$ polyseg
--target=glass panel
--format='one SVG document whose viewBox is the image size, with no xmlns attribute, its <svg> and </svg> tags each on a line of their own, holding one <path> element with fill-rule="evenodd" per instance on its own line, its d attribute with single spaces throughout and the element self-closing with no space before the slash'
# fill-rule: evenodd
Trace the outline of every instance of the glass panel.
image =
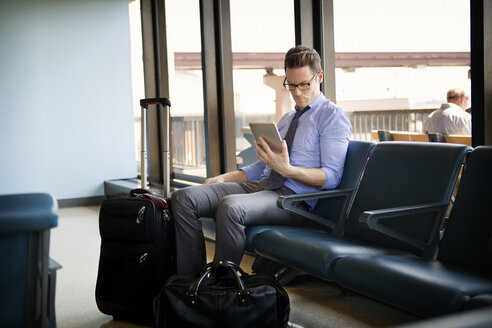
<svg viewBox="0 0 492 328">
<path fill-rule="evenodd" d="M 256 152 L 252 146 L 253 138 L 249 131 L 248 121 L 278 121 L 282 114 L 294 108 L 289 92 L 282 87 L 284 76 L 283 61 L 286 51 L 295 45 L 294 2 L 281 0 L 253 0 L 249 1 L 231 0 L 230 4 L 231 12 L 231 27 L 233 62 L 233 76 L 236 124 L 236 152 L 238 156 L 238 167 L 244 166 L 256 160 Z"/>
<path fill-rule="evenodd" d="M 468 77 L 470 44 L 470 1 L 464 0 L 426 0 L 404 1 L 382 0 L 334 0 L 334 9 L 335 51 L 337 55 L 336 74 L 337 102 L 347 113 L 358 111 L 362 115 L 374 115 L 377 110 L 384 110 L 391 120 L 385 118 L 385 124 L 379 123 L 377 128 L 392 130 L 400 129 L 418 132 L 422 132 L 423 118 L 446 101 L 446 91 L 452 88 L 460 88 L 470 93 L 472 84 Z M 354 137 L 359 135 L 354 125 Z M 365 132 L 365 138 L 370 139 L 369 135 Z M 423 60 L 417 56 L 425 56 Z M 350 60 L 350 65 L 345 64 Z"/>
<path fill-rule="evenodd" d="M 132 86 L 133 108 L 134 113 L 135 149 L 138 172 L 140 172 L 141 133 L 140 127 L 141 121 L 141 113 L 140 111 L 139 100 L 145 97 L 144 83 L 143 62 L 142 35 L 140 1 L 129 1 L 129 8 L 130 37 L 131 45 L 131 66 Z"/>
<path fill-rule="evenodd" d="M 172 165 L 175 173 L 202 177 L 206 177 L 206 161 L 204 123 L 203 81 L 202 76 L 199 1 L 193 0 L 183 0 L 179 1 L 165 1 L 169 72 L 171 109 L 173 154 L 172 155 Z"/>
</svg>

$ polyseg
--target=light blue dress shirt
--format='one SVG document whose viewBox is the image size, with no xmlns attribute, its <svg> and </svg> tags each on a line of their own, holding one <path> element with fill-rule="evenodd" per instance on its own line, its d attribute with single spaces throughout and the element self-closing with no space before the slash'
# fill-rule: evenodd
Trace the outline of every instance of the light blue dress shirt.
<svg viewBox="0 0 492 328">
<path fill-rule="evenodd" d="M 343 110 L 320 93 L 309 106 L 311 108 L 300 116 L 290 155 L 290 164 L 297 167 L 312 168 L 321 168 L 325 174 L 325 181 L 322 189 L 310 186 L 289 178 L 285 180 L 284 185 L 296 193 L 300 194 L 336 188 L 340 181 L 342 176 L 347 149 L 352 128 L 349 119 Z M 247 176 L 248 181 L 260 180 L 269 177 L 270 169 L 263 161 L 258 161 L 241 169 Z M 281 137 L 284 138 L 295 113 L 295 109 L 283 115 L 277 126 Z M 308 200 L 307 202 L 311 209 L 315 206 L 317 200 Z"/>
</svg>

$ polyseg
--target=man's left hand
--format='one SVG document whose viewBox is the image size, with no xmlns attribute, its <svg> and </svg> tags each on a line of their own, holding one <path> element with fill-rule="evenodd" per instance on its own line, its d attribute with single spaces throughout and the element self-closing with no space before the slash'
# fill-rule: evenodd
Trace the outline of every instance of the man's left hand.
<svg viewBox="0 0 492 328">
<path fill-rule="evenodd" d="M 290 170 L 291 172 L 292 167 L 290 164 L 289 155 L 287 145 L 285 140 L 282 141 L 282 148 L 280 153 L 277 153 L 271 150 L 264 138 L 260 136 L 260 144 L 256 143 L 256 141 L 254 145 L 259 159 L 266 163 L 268 167 L 285 177 L 288 177 Z"/>
</svg>

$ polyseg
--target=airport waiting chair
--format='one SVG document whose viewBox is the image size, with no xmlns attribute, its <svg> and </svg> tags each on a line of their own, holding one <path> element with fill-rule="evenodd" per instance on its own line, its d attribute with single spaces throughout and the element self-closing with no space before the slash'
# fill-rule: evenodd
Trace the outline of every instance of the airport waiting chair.
<svg viewBox="0 0 492 328">
<path fill-rule="evenodd" d="M 237 154 L 237 158 L 240 159 L 240 163 L 238 163 L 238 169 L 242 168 L 255 162 L 258 160 L 256 150 L 254 147 L 254 141 L 255 143 L 254 136 L 250 133 L 243 133 L 244 138 L 247 140 L 250 145 L 250 146 L 243 150 Z"/>
<path fill-rule="evenodd" d="M 429 138 L 427 134 L 421 133 L 409 133 L 410 139 L 410 141 L 417 142 L 429 142 Z"/>
<path fill-rule="evenodd" d="M 379 141 L 394 141 L 393 137 L 390 131 L 384 130 L 378 130 L 377 133 Z"/>
<path fill-rule="evenodd" d="M 376 130 L 371 130 L 371 140 L 374 142 L 378 142 L 379 140 L 378 131 Z"/>
<path fill-rule="evenodd" d="M 414 132 L 404 131 L 396 131 L 378 130 L 377 135 L 380 141 L 396 141 L 427 142 L 429 141 L 429 137 L 427 134 Z"/>
<path fill-rule="evenodd" d="M 328 211 L 333 219 L 333 226 L 336 230 L 335 222 L 339 221 L 339 216 L 344 215 L 345 211 L 344 207 L 348 207 L 354 191 L 361 175 L 366 161 L 374 143 L 363 141 L 349 141 L 344 167 L 343 175 L 339 184 L 336 190 L 341 190 L 336 197 L 321 199 L 317 204 L 314 210 L 310 212 L 316 221 L 316 214 Z M 246 233 L 247 239 L 245 250 L 252 253 L 254 252 L 251 242 L 251 238 L 258 233 L 269 229 L 276 226 L 264 225 L 250 226 L 246 228 Z M 210 240 L 215 240 L 215 219 L 211 218 L 200 218 L 205 237 Z M 313 221 L 306 224 L 320 227 L 318 222 Z M 331 229 L 325 225 L 320 225 L 326 229 Z"/>
<path fill-rule="evenodd" d="M 466 144 L 464 145 L 472 146 L 472 141 L 471 136 L 463 135 L 445 135 L 446 142 L 449 143 Z"/>
<path fill-rule="evenodd" d="M 471 136 L 463 135 L 444 135 L 440 133 L 430 133 L 428 136 L 430 142 L 438 142 L 453 143 L 462 144 L 470 146 L 472 146 L 472 140 Z"/>
<path fill-rule="evenodd" d="M 440 229 L 458 174 L 466 153 L 471 149 L 467 146 L 434 143 L 402 142 L 380 142 L 374 146 L 368 160 L 344 225 L 344 230 L 331 232 L 303 227 L 276 227 L 253 236 L 252 243 L 256 253 L 269 259 L 329 281 L 335 280 L 332 270 L 333 263 L 340 258 L 357 254 L 363 255 L 378 254 L 414 254 L 425 257 L 430 257 L 435 253 Z M 384 223 L 378 230 L 390 230 L 406 242 L 387 236 L 380 231 L 366 229 L 359 224 L 359 217 L 369 211 L 385 218 L 380 222 Z M 304 199 L 305 195 L 291 195 L 279 197 L 279 206 L 297 212 L 301 210 L 292 205 L 300 199 Z M 310 213 L 305 213 L 305 217 L 310 217 Z M 320 194 L 312 196 L 319 199 Z"/>
<path fill-rule="evenodd" d="M 336 280 L 342 286 L 421 316 L 429 317 L 486 306 L 492 306 L 492 169 L 492 146 L 482 146 L 474 149 L 467 160 L 453 207 L 438 250 L 437 260 L 405 256 L 372 255 L 364 256 L 354 256 L 342 258 L 334 264 L 334 272 Z M 365 222 L 371 224 L 370 220 Z"/>
<path fill-rule="evenodd" d="M 42 193 L 6 195 L 0 196 L 0 250 L 0 263 L 2 263 L 2 269 L 0 273 L 0 326 L 12 328 L 21 327 L 55 327 L 56 323 L 54 315 L 54 287 L 57 264 L 53 261 L 50 269 L 49 248 L 50 229 L 56 226 L 58 221 L 57 202 L 51 195 Z"/>
</svg>

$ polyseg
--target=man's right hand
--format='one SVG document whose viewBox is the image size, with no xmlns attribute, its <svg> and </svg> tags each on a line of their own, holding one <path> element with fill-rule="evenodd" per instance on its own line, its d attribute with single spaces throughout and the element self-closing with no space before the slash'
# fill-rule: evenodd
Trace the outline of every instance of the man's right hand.
<svg viewBox="0 0 492 328">
<path fill-rule="evenodd" d="M 205 184 L 210 184 L 221 183 L 225 182 L 223 176 L 215 176 L 217 177 L 212 177 L 205 180 L 204 183 Z"/>
<path fill-rule="evenodd" d="M 247 180 L 246 174 L 241 170 L 237 170 L 239 171 L 235 171 L 223 174 L 213 177 L 209 178 L 204 181 L 204 184 L 211 184 L 227 182 L 246 182 Z"/>
</svg>

